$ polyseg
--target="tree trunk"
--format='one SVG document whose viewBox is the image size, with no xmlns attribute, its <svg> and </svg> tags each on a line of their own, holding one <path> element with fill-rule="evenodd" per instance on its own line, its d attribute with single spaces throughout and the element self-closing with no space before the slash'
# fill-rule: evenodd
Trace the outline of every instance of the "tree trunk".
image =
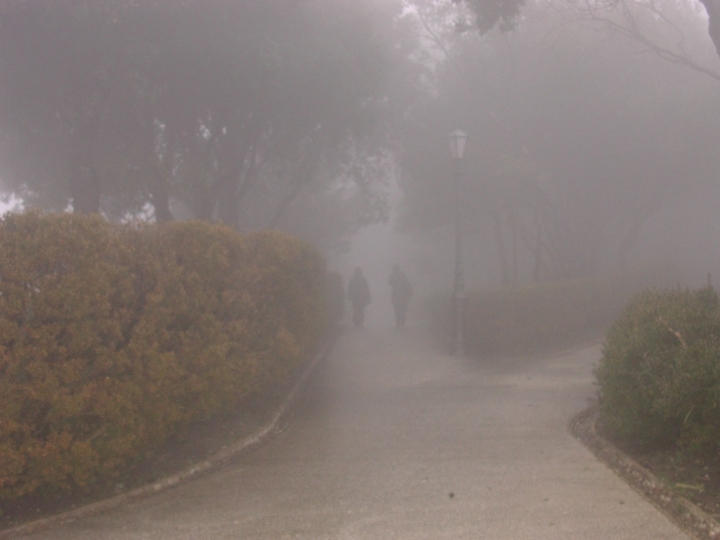
<svg viewBox="0 0 720 540">
<path fill-rule="evenodd" d="M 259 122 L 250 129 L 246 135 L 230 142 L 230 153 L 226 155 L 224 161 L 225 165 L 216 190 L 218 214 L 220 220 L 229 226 L 237 229 L 240 219 L 240 206 L 243 199 L 254 186 L 259 177 L 260 167 L 257 161 L 259 148 L 263 134 L 264 122 Z"/>
</svg>

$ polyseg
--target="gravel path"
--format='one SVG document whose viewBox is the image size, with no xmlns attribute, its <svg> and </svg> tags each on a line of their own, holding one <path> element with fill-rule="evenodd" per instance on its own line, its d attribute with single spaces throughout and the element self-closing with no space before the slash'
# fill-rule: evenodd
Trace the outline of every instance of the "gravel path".
<svg viewBox="0 0 720 540">
<path fill-rule="evenodd" d="M 34 539 L 154 539 L 158 540 L 281 539 L 514 539 L 684 539 L 689 538 L 592 455 L 566 431 L 567 420 L 585 408 L 594 393 L 591 370 L 601 354 L 597 346 L 562 354 L 499 360 L 471 360 L 443 356 L 416 330 L 371 329 L 346 332 L 311 382 L 291 422 L 280 433 L 219 470 L 145 500 L 29 536 Z"/>
</svg>

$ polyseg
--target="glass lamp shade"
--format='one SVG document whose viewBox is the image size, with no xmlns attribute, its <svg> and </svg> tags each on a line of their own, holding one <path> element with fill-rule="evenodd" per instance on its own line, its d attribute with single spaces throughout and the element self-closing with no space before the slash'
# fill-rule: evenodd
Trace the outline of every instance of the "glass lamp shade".
<svg viewBox="0 0 720 540">
<path fill-rule="evenodd" d="M 452 132 L 447 138 L 451 154 L 454 159 L 462 159 L 464 153 L 465 147 L 466 142 L 468 137 L 466 133 L 458 129 Z"/>
</svg>

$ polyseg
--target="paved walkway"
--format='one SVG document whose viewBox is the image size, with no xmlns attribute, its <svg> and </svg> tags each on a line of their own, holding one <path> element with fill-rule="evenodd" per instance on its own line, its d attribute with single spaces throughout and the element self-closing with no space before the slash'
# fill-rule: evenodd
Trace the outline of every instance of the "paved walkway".
<svg viewBox="0 0 720 540">
<path fill-rule="evenodd" d="M 147 500 L 28 537 L 36 539 L 166 539 L 170 540 L 271 539 L 473 539 L 523 540 L 528 539 L 688 539 L 685 535 L 595 458 L 565 431 L 568 419 L 583 409 L 594 392 L 591 369 L 600 356 L 599 347 L 534 358 L 478 361 L 439 355 L 419 331 L 369 330 L 347 332 L 318 372 L 291 423 L 282 432 L 223 469 Z"/>
</svg>

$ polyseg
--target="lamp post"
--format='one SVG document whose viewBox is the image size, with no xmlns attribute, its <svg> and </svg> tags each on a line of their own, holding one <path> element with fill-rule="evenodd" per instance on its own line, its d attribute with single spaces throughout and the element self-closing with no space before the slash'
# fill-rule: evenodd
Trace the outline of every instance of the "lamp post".
<svg viewBox="0 0 720 540">
<path fill-rule="evenodd" d="M 465 352 L 464 331 L 464 312 L 465 294 L 462 241 L 461 198 L 462 166 L 462 160 L 468 135 L 458 129 L 451 133 L 447 138 L 454 164 L 455 184 L 455 267 L 453 299 L 455 314 L 455 325 L 453 353 L 457 356 L 463 356 Z"/>
</svg>

